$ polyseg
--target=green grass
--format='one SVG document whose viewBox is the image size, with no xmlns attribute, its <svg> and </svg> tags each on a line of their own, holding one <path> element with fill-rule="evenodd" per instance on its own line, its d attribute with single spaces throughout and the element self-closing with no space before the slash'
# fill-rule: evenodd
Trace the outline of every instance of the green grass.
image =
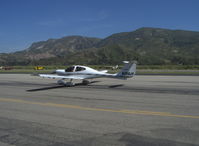
<svg viewBox="0 0 199 146">
<path fill-rule="evenodd" d="M 199 75 L 199 70 L 174 70 L 166 69 L 168 70 L 160 69 L 139 69 L 138 67 L 136 74 L 139 75 L 157 75 L 155 74 L 160 75 Z M 1 73 L 4 74 L 2 73 L 13 74 L 22 74 L 22 73 L 26 74 L 30 74 L 47 73 L 51 73 L 51 72 L 56 69 L 52 69 L 38 70 L 30 69 L 15 69 L 11 70 L 0 70 L 0 75 Z M 119 72 L 119 69 L 115 70 L 109 70 L 109 73 L 114 73 Z M 104 69 L 102 68 L 95 68 L 98 69 Z"/>
<path fill-rule="evenodd" d="M 27 69 L 14 69 L 12 70 L 0 70 L 0 73 L 10 73 L 10 74 L 14 73 L 12 74 L 17 73 L 23 73 L 27 74 L 36 73 L 49 73 L 53 71 L 53 70 L 48 69 L 50 70 L 41 70 Z"/>
<path fill-rule="evenodd" d="M 199 75 L 199 65 L 137 65 L 137 75 L 145 75 L 149 74 L 153 75 L 157 74 L 164 75 Z M 54 70 L 59 69 L 64 69 L 68 67 L 69 66 L 43 66 L 46 68 L 43 70 L 34 70 L 34 66 L 13 66 L 14 69 L 12 70 L 0 70 L 0 73 L 11 73 L 9 74 L 16 73 L 24 73 L 28 74 L 39 73 L 50 73 Z M 120 65 L 118 69 L 114 70 L 112 69 L 113 65 L 87 65 L 95 69 L 99 70 L 103 70 L 105 69 L 109 71 L 109 73 L 114 73 L 119 72 L 119 71 L 122 67 L 122 65 Z"/>
<path fill-rule="evenodd" d="M 168 70 L 166 69 L 171 70 L 199 70 L 199 65 L 139 65 L 138 63 L 137 68 L 138 69 L 150 69 L 155 70 L 153 69 L 164 70 Z M 89 66 L 96 69 L 112 69 L 110 68 L 115 66 L 113 65 L 87 65 L 85 66 Z M 67 68 L 68 66 L 61 65 L 59 66 L 51 65 L 53 66 L 44 66 L 45 68 L 45 70 L 50 70 L 62 68 Z M 33 70 L 34 68 L 34 66 L 13 66 L 14 69 L 24 69 Z M 119 65 L 119 68 L 122 68 L 123 65 Z"/>
</svg>

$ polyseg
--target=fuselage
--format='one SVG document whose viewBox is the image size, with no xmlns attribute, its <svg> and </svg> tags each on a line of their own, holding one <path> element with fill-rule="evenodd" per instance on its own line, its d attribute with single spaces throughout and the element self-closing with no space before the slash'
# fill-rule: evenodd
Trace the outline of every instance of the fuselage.
<svg viewBox="0 0 199 146">
<path fill-rule="evenodd" d="M 76 65 L 69 67 L 65 69 L 59 69 L 52 73 L 57 73 L 55 74 L 39 74 L 39 76 L 45 78 L 60 79 L 59 81 L 58 79 L 58 84 L 64 84 L 64 85 L 68 84 L 68 82 L 66 83 L 62 80 L 69 79 L 70 79 L 69 85 L 73 85 L 72 80 L 82 80 L 83 84 L 87 84 L 90 82 L 86 79 L 101 78 L 112 78 L 125 80 L 134 76 L 135 74 L 136 68 L 136 64 L 132 62 L 125 61 L 124 64 L 125 64 L 121 70 L 117 73 L 115 74 L 111 74 L 107 73 L 107 70 L 99 71 L 89 67 L 85 66 Z"/>
<path fill-rule="evenodd" d="M 107 77 L 112 77 L 112 78 L 116 77 L 116 74 L 111 74 L 107 73 L 104 71 L 99 71 L 86 66 L 74 65 L 76 66 L 72 66 L 66 69 L 60 69 L 56 70 L 56 74 L 62 76 L 76 76 L 89 79 L 89 78 L 91 79 L 92 78 Z"/>
</svg>

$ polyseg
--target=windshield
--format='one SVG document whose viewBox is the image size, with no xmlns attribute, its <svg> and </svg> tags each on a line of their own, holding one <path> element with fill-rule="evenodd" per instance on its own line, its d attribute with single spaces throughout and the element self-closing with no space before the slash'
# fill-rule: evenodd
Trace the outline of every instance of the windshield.
<svg viewBox="0 0 199 146">
<path fill-rule="evenodd" d="M 68 67 L 66 70 L 65 68 L 65 72 L 73 72 L 74 70 L 74 66 L 70 66 L 72 67 Z"/>
<path fill-rule="evenodd" d="M 78 67 L 77 65 L 76 70 L 77 71 L 81 71 L 86 70 L 86 69 L 82 67 Z"/>
</svg>

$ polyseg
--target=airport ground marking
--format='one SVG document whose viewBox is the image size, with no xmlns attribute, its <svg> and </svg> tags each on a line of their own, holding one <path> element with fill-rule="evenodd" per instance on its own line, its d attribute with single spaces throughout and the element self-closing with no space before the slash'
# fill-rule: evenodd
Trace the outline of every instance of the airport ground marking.
<svg viewBox="0 0 199 146">
<path fill-rule="evenodd" d="M 111 109 L 97 108 L 85 107 L 76 105 L 60 104 L 44 102 L 36 102 L 24 100 L 18 99 L 4 98 L 0 98 L 0 101 L 7 102 L 21 103 L 25 104 L 40 105 L 42 106 L 57 107 L 61 108 L 76 109 L 88 111 L 102 111 L 106 112 L 123 113 L 127 114 L 142 115 L 147 115 L 160 116 L 169 117 L 186 118 L 199 119 L 199 116 L 187 115 L 180 115 L 174 114 L 167 112 L 159 112 L 149 111 L 131 110 L 121 110 Z"/>
</svg>

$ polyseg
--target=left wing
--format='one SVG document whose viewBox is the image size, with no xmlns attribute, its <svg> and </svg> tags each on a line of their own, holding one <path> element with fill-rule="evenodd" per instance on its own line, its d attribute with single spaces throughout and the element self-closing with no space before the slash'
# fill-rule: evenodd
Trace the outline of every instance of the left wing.
<svg viewBox="0 0 199 146">
<path fill-rule="evenodd" d="M 55 78 L 62 79 L 86 79 L 84 77 L 75 75 L 74 77 L 74 75 L 64 76 L 57 75 L 43 74 L 39 74 L 40 77 L 48 78 L 57 79 Z"/>
</svg>

